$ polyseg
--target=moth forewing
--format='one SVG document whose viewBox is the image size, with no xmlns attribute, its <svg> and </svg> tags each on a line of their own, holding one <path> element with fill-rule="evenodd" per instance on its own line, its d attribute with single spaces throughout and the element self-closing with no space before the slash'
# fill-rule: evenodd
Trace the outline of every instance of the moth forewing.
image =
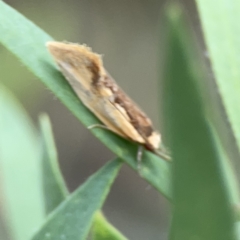
<svg viewBox="0 0 240 240">
<path fill-rule="evenodd" d="M 159 133 L 153 130 L 151 120 L 146 115 L 121 89 L 107 72 L 103 66 L 102 60 L 101 56 L 91 51 L 91 49 L 83 45 L 69 43 L 55 42 L 48 42 L 47 45 L 48 49 L 60 68 L 61 71 L 85 106 L 97 116 L 102 122 L 108 128 L 119 135 L 123 137 L 139 143 L 143 145 L 149 150 L 154 151 L 158 149 L 161 141 L 161 138 Z"/>
</svg>

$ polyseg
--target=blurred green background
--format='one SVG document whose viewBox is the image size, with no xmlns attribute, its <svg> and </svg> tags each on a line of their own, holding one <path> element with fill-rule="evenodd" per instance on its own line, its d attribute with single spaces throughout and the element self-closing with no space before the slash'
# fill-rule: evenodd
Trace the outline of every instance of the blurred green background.
<svg viewBox="0 0 240 240">
<path fill-rule="evenodd" d="M 20 12 L 49 34 L 59 41 L 65 40 L 70 42 L 85 43 L 96 52 L 104 55 L 104 63 L 106 68 L 116 80 L 121 87 L 137 102 L 153 121 L 156 128 L 161 129 L 158 105 L 158 77 L 161 72 L 159 54 L 161 47 L 161 18 L 166 1 L 153 0 L 149 1 L 130 1 L 90 0 L 48 1 L 12 0 L 4 1 Z M 51 118 L 58 151 L 61 169 L 71 191 L 81 184 L 87 177 L 93 173 L 114 155 L 96 139 L 75 118 L 36 77 L 32 75 L 29 71 L 6 50 L 0 45 L 0 63 L 1 81 L 12 90 L 28 112 L 37 126 L 39 113 L 47 112 Z M 128 167 L 124 167 L 113 188 L 104 207 L 104 212 L 109 220 L 130 239 L 159 239 L 159 233 L 163 234 L 161 239 L 166 239 L 169 223 L 169 205 L 165 199 Z M 200 26 L 193 1 L 181 1 L 198 34 L 200 31 Z"/>
</svg>

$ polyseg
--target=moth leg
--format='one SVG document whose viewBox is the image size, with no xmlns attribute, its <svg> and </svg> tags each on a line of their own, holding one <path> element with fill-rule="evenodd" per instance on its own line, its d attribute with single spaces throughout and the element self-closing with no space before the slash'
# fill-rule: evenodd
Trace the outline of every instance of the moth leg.
<svg viewBox="0 0 240 240">
<path fill-rule="evenodd" d="M 137 167 L 139 173 L 141 170 L 142 159 L 143 151 L 143 146 L 141 145 L 138 146 L 137 157 Z"/>
<path fill-rule="evenodd" d="M 101 128 L 106 129 L 111 131 L 112 130 L 108 127 L 104 125 L 100 124 L 94 124 L 87 127 L 89 129 L 97 128 Z"/>
</svg>

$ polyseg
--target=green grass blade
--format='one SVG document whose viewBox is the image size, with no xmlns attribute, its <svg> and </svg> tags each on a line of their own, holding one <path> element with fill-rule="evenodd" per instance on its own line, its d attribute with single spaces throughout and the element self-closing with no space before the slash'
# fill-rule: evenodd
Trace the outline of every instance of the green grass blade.
<svg viewBox="0 0 240 240">
<path fill-rule="evenodd" d="M 231 134 L 233 134 L 237 144 L 232 139 L 228 140 L 225 133 L 221 133 L 222 127 L 218 128 L 218 135 L 222 134 L 220 143 L 225 145 L 226 154 L 224 163 L 226 171 L 230 172 L 227 176 L 228 180 L 231 184 L 231 193 L 234 204 L 238 204 L 240 200 L 239 192 L 240 170 L 239 151 L 240 147 L 240 143 L 239 139 L 240 135 L 240 129 L 239 125 L 240 119 L 239 109 L 240 97 L 240 86 L 239 81 L 240 71 L 238 67 L 240 63 L 239 56 L 240 48 L 238 43 L 240 39 L 238 32 L 239 26 L 238 22 L 239 20 L 240 6 L 239 1 L 234 0 L 232 1 L 215 1 L 205 2 L 196 0 L 201 19 L 204 36 L 212 66 L 215 76 L 216 84 L 219 90 L 221 98 L 227 114 L 228 121 L 231 125 Z M 224 140 L 230 142 L 231 146 L 228 142 L 224 144 Z M 238 148 L 237 151 L 234 149 Z"/>
<path fill-rule="evenodd" d="M 47 214 L 54 210 L 68 195 L 68 191 L 66 186 L 58 164 L 57 152 L 54 141 L 50 121 L 47 115 L 44 114 L 40 116 L 41 139 L 42 145 L 42 160 L 43 178 L 42 176 L 43 182 L 43 189 L 45 200 L 45 208 Z"/>
<path fill-rule="evenodd" d="M 239 26 L 240 18 L 240 4 L 239 0 L 233 0 L 229 1 L 225 0 L 216 0 L 210 1 L 196 0 L 197 5 L 199 12 L 205 39 L 209 55 L 216 80 L 226 112 L 234 134 L 237 141 L 238 149 L 240 149 L 240 72 L 240 57 L 239 59 L 240 51 L 240 24 Z"/>
<path fill-rule="evenodd" d="M 5 214 L 7 221 L 6 225 L 10 231 L 13 240 L 24 240 L 29 239 L 33 232 L 42 224 L 44 217 L 44 206 L 41 188 L 41 178 L 39 156 L 39 148 L 35 129 L 27 115 L 18 102 L 6 89 L 0 86 L 0 166 L 1 170 L 0 174 L 1 180 L 1 191 L 3 191 L 3 205 L 1 209 Z"/>
<path fill-rule="evenodd" d="M 56 149 L 50 121 L 49 117 L 45 114 L 40 115 L 40 123 L 42 142 L 42 150 L 43 172 L 43 184 L 45 200 L 45 204 L 46 212 L 49 213 L 55 209 L 58 205 L 66 199 L 69 194 L 59 167 L 58 162 Z M 115 237 L 116 240 L 118 239 L 121 240 L 125 239 L 118 230 L 117 230 L 106 220 L 101 212 L 97 210 L 97 212 L 94 216 L 93 224 L 94 226 L 92 232 L 96 240 L 102 237 Z"/>
<path fill-rule="evenodd" d="M 231 240 L 235 239 L 234 232 L 234 219 L 231 206 L 224 173 L 221 167 L 221 161 L 218 154 L 212 131 L 207 118 L 205 105 L 209 104 L 200 92 L 198 81 L 201 81 L 201 76 L 192 67 L 192 62 L 195 62 L 197 55 L 193 59 L 193 54 L 189 55 L 189 49 L 194 50 L 194 41 L 187 28 L 186 22 L 184 22 L 181 10 L 178 5 L 171 5 L 168 11 L 168 47 L 166 53 L 166 65 L 164 82 L 165 102 L 166 119 L 168 122 L 167 128 L 169 137 L 169 141 L 173 157 L 173 191 L 174 201 L 173 222 L 171 235 L 171 239 L 178 240 L 190 240 L 194 239 L 215 240 Z"/>
<path fill-rule="evenodd" d="M 91 239 L 94 240 L 127 240 L 127 238 L 125 237 L 116 229 L 109 223 L 101 212 L 97 212 L 95 215 L 92 229 L 91 234 Z"/>
<path fill-rule="evenodd" d="M 7 5 L 4 2 L 0 1 L 0 42 L 14 54 L 54 93 L 85 126 L 89 126 L 93 124 L 99 123 L 99 120 L 84 107 L 74 93 L 66 81 L 57 69 L 46 48 L 45 47 L 45 42 L 52 40 L 52 38 L 23 16 Z M 167 198 L 171 198 L 170 179 L 170 164 L 167 162 L 160 159 L 155 155 L 148 152 L 143 156 L 142 172 L 142 176 L 153 186 L 164 194 Z M 136 157 L 137 153 L 137 148 L 136 144 L 131 143 L 106 130 L 96 128 L 91 130 L 94 134 L 101 141 L 119 157 L 125 160 L 132 168 L 137 169 Z"/>
<path fill-rule="evenodd" d="M 50 214 L 47 220 L 41 229 L 36 234 L 33 238 L 33 240 L 43 240 L 47 239 L 56 240 L 62 239 L 81 240 L 85 239 L 88 233 L 92 223 L 94 216 L 95 212 L 101 208 L 113 182 L 116 177 L 121 165 L 121 160 L 114 160 L 102 167 L 98 172 L 93 175 Z"/>
</svg>

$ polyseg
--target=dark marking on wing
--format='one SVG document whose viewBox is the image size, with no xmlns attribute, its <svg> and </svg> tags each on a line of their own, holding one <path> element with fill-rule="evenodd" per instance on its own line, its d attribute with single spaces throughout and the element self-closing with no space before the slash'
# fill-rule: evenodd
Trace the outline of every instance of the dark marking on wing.
<svg viewBox="0 0 240 240">
<path fill-rule="evenodd" d="M 103 86 L 109 88 L 113 92 L 115 97 L 114 96 L 113 102 L 118 104 L 125 109 L 125 110 L 127 114 L 130 119 L 131 123 L 141 136 L 147 141 L 147 138 L 151 135 L 153 131 L 152 124 L 150 120 L 146 115 L 133 101 L 133 100 L 128 97 L 118 86 L 115 82 L 110 75 L 106 75 L 102 82 Z"/>
</svg>

